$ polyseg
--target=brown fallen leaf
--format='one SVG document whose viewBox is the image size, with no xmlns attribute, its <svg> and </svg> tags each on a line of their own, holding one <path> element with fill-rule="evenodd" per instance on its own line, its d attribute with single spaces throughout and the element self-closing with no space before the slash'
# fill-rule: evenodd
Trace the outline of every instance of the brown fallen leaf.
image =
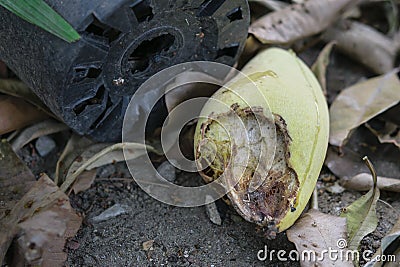
<svg viewBox="0 0 400 267">
<path fill-rule="evenodd" d="M 31 126 L 21 131 L 11 142 L 14 151 L 18 151 L 27 144 L 32 141 L 42 136 L 48 135 L 67 130 L 70 128 L 62 123 L 53 119 L 49 119 Z"/>
<path fill-rule="evenodd" d="M 15 205 L 34 184 L 36 181 L 35 177 L 25 164 L 22 162 L 14 152 L 9 144 L 5 139 L 0 142 L 0 213 L 0 220 L 2 220 L 11 210 Z"/>
<path fill-rule="evenodd" d="M 18 130 L 32 124 L 44 119 L 48 117 L 45 113 L 29 103 L 21 99 L 12 96 L 0 95 L 0 135 L 11 132 L 11 131 Z"/>
<path fill-rule="evenodd" d="M 4 94 L 20 98 L 39 108 L 41 110 L 50 116 L 56 118 L 56 117 L 48 108 L 36 95 L 27 85 L 22 82 L 18 80 L 12 79 L 0 79 L 0 92 Z"/>
<path fill-rule="evenodd" d="M 381 242 L 381 246 L 378 250 L 376 254 L 372 257 L 371 261 L 366 264 L 365 267 L 379 267 L 383 266 L 388 267 L 396 267 L 400 266 L 400 217 L 397 222 L 393 227 L 388 235 L 383 238 Z M 384 256 L 386 259 L 385 261 L 381 260 Z"/>
<path fill-rule="evenodd" d="M 296 245 L 296 248 L 300 256 L 300 263 L 302 267 L 313 266 L 353 266 L 352 262 L 340 257 L 335 260 L 333 257 L 329 257 L 326 253 L 329 249 L 343 251 L 343 255 L 346 255 L 346 249 L 342 243 L 345 243 L 347 238 L 346 229 L 346 220 L 347 219 L 322 213 L 315 209 L 311 209 L 307 213 L 303 214 L 297 222 L 292 227 L 287 230 L 288 239 Z"/>
<path fill-rule="evenodd" d="M 374 231 L 378 225 L 379 221 L 376 212 L 376 206 L 378 199 L 379 201 L 380 193 L 379 189 L 377 186 L 377 176 L 375 170 L 372 165 L 367 156 L 363 159 L 370 170 L 373 178 L 373 186 L 368 193 L 364 195 L 360 198 L 355 201 L 349 206 L 342 210 L 341 217 L 346 218 L 347 220 L 347 229 L 349 242 L 348 243 L 348 248 L 351 250 L 358 250 L 362 239 L 367 235 Z M 359 262 L 359 259 L 354 259 L 357 266 Z"/>
<path fill-rule="evenodd" d="M 303 38 L 311 36 L 319 33 L 327 28 L 342 15 L 345 10 L 357 4 L 360 1 L 348 0 L 328 0 L 324 1 L 316 0 L 310 0 L 300 4 L 294 4 L 266 15 L 255 21 L 250 27 L 249 32 L 255 36 L 260 41 L 265 44 L 288 44 Z"/>
<path fill-rule="evenodd" d="M 341 147 L 344 143 L 352 130 L 362 124 L 388 109 L 396 105 L 400 100 L 400 82 L 397 75 L 398 69 L 387 74 L 373 78 L 350 87 L 342 91 L 334 101 L 330 109 L 330 123 L 331 127 L 330 136 L 330 144 Z"/>
<path fill-rule="evenodd" d="M 75 194 L 85 191 L 90 188 L 94 181 L 95 180 L 97 171 L 94 169 L 95 170 L 85 171 L 84 171 L 81 175 L 77 177 L 77 181 L 74 184 L 72 188 Z"/>
<path fill-rule="evenodd" d="M 68 255 L 64 251 L 65 240 L 72 237 L 77 233 L 82 221 L 81 217 L 77 215 L 70 205 L 68 197 L 44 174 L 15 206 L 8 215 L 0 221 L 0 228 L 9 230 L 0 232 L 0 262 L 4 262 L 4 257 L 14 237 L 17 245 L 11 248 L 13 255 L 21 255 L 18 257 L 13 257 L 12 262 L 7 263 L 12 266 L 35 265 L 48 266 L 62 266 Z"/>
<path fill-rule="evenodd" d="M 313 72 L 317 78 L 323 90 L 325 95 L 327 95 L 327 87 L 326 76 L 327 68 L 329 64 L 329 60 L 331 52 L 333 48 L 336 43 L 334 42 L 329 42 L 324 48 L 319 55 L 316 61 L 311 68 Z"/>
<path fill-rule="evenodd" d="M 55 178 L 54 180 L 57 185 L 60 185 L 64 180 L 65 176 L 66 176 L 71 165 L 77 157 L 83 153 L 89 146 L 93 145 L 93 142 L 87 138 L 74 133 L 73 133 L 66 145 L 64 149 L 57 162 L 56 170 L 55 174 Z"/>
<path fill-rule="evenodd" d="M 344 187 L 348 189 L 359 191 L 368 191 L 373 185 L 373 181 L 371 175 L 367 173 L 361 173 L 346 181 L 343 184 Z M 378 176 L 377 183 L 378 188 L 381 190 L 387 191 L 396 192 L 400 193 L 400 179 L 398 179 L 383 177 Z"/>
<path fill-rule="evenodd" d="M 381 144 L 375 136 L 364 126 L 361 126 L 355 130 L 346 144 L 340 149 L 333 147 L 329 147 L 325 164 L 336 176 L 341 178 L 341 182 L 343 183 L 357 175 L 363 173 L 369 173 L 368 169 L 361 159 L 366 155 L 374 162 L 377 172 L 384 174 L 384 176 L 396 179 L 400 179 L 400 150 L 391 144 Z"/>
<path fill-rule="evenodd" d="M 323 34 L 322 39 L 328 42 L 335 41 L 337 42 L 337 48 L 356 60 L 368 67 L 377 74 L 383 74 L 391 71 L 394 67 L 397 52 L 399 47 L 395 45 L 393 39 L 389 38 L 388 37 L 369 26 L 358 22 L 347 20 L 338 22 L 334 27 L 331 27 Z"/>
<path fill-rule="evenodd" d="M 387 121 L 380 120 L 379 123 L 378 121 L 369 123 L 366 123 L 366 127 L 376 136 L 377 136 L 380 142 L 383 143 L 390 143 L 395 145 L 400 148 L 400 125 Z M 377 122 L 379 125 L 377 128 L 374 128 L 374 124 L 375 126 Z"/>
</svg>

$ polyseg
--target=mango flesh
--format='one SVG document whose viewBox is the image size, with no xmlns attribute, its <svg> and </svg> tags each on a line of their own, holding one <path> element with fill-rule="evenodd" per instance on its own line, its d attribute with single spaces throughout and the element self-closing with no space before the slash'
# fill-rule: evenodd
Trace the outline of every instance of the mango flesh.
<svg viewBox="0 0 400 267">
<path fill-rule="evenodd" d="M 224 186 L 233 186 L 228 195 L 235 209 L 247 220 L 266 227 L 271 234 L 285 230 L 293 224 L 305 208 L 315 186 L 324 161 L 328 144 L 329 128 L 329 117 L 327 103 L 317 80 L 309 68 L 293 53 L 277 48 L 271 48 L 261 52 L 248 63 L 242 71 L 252 80 L 235 78 L 211 97 L 226 104 L 226 108 L 215 105 L 211 100 L 204 106 L 202 113 L 203 119 L 199 119 L 195 135 L 195 155 L 202 168 L 209 164 L 207 168 L 200 172 L 206 182 L 210 182 L 225 174 L 221 182 Z M 245 153 L 247 157 L 246 166 L 237 167 Z M 260 185 L 255 191 L 251 186 L 254 179 L 261 181 Z M 272 155 L 272 159 L 256 157 L 260 152 L 266 155 Z M 241 142 L 242 138 L 248 138 L 248 143 Z"/>
</svg>

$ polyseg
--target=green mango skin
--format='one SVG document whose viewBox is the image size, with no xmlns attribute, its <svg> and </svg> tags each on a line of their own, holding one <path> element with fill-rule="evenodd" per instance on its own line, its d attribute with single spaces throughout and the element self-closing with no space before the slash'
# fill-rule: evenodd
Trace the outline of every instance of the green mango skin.
<svg viewBox="0 0 400 267">
<path fill-rule="evenodd" d="M 291 154 L 287 159 L 288 166 L 297 173 L 298 185 L 294 204 L 286 211 L 282 211 L 282 217 L 275 222 L 277 232 L 281 232 L 293 225 L 307 205 L 317 181 L 325 158 L 328 145 L 329 129 L 329 118 L 328 107 L 320 85 L 312 72 L 294 53 L 278 48 L 271 48 L 261 52 L 250 61 L 242 70 L 256 85 L 268 102 L 268 104 L 254 92 L 254 84 L 249 84 L 248 80 L 234 79 L 225 86 L 236 93 L 228 92 L 223 87 L 211 97 L 223 102 L 228 106 L 238 105 L 242 108 L 251 107 L 262 107 L 266 110 L 270 109 L 273 114 L 283 119 L 285 123 L 286 129 L 291 141 L 287 151 Z M 219 108 L 207 103 L 203 108 L 202 116 L 212 116 L 229 112 L 229 108 Z M 198 121 L 195 136 L 195 153 L 198 157 L 198 146 L 202 139 L 202 127 L 208 120 L 203 118 Z M 237 210 L 242 203 L 236 203 L 236 199 L 230 198 Z M 243 212 L 239 212 L 245 219 L 249 220 Z M 270 117 L 269 112 L 264 112 L 266 117 Z M 243 99 L 236 96 L 240 95 Z"/>
</svg>

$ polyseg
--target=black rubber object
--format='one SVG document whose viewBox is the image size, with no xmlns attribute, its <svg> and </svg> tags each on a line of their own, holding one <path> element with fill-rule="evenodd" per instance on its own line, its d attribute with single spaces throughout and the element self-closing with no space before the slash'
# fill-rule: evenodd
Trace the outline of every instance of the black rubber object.
<svg viewBox="0 0 400 267">
<path fill-rule="evenodd" d="M 144 81 L 162 69 L 180 63 L 200 60 L 213 61 L 231 65 L 236 62 L 245 42 L 250 18 L 247 0 L 100 0 L 45 0 L 81 34 L 82 38 L 77 42 L 69 44 L 37 27 L 24 21 L 0 6 L 0 57 L 45 103 L 54 113 L 79 134 L 87 134 L 100 141 L 120 141 L 123 116 L 132 95 Z M 167 114 L 164 105 L 160 103 L 157 116 L 151 116 L 150 127 L 155 128 L 161 124 L 159 118 Z"/>
</svg>

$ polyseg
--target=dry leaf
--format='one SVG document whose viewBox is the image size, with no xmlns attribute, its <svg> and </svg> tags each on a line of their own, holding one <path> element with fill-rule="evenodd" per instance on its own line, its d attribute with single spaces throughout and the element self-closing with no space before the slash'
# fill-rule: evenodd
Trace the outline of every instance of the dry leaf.
<svg viewBox="0 0 400 267">
<path fill-rule="evenodd" d="M 0 95 L 0 135 L 11 132 L 11 131 L 18 130 L 39 121 L 44 119 L 48 116 L 40 110 L 22 99 L 18 98 L 12 96 Z"/>
<path fill-rule="evenodd" d="M 381 144 L 371 132 L 363 126 L 361 126 L 354 131 L 346 145 L 341 148 L 339 152 L 337 147 L 330 147 L 328 150 L 327 156 L 325 164 L 336 176 L 341 178 L 343 183 L 344 182 L 351 179 L 355 176 L 361 173 L 369 173 L 368 168 L 362 160 L 362 157 L 366 155 L 375 163 L 375 167 L 378 173 L 381 173 L 390 178 L 400 179 L 400 151 L 397 147 L 390 144 Z"/>
<path fill-rule="evenodd" d="M 87 138 L 74 133 L 73 133 L 58 160 L 57 163 L 55 175 L 55 184 L 60 185 L 64 180 L 65 176 L 66 176 L 71 165 L 77 157 L 91 145 L 94 143 Z"/>
<path fill-rule="evenodd" d="M 322 213 L 315 209 L 311 209 L 306 213 L 302 215 L 295 225 L 288 229 L 287 232 L 288 239 L 296 245 L 296 248 L 300 255 L 305 255 L 304 262 L 301 258 L 300 264 L 304 267 L 310 266 L 354 266 L 351 262 L 339 258 L 335 261 L 325 253 L 322 251 L 332 249 L 346 251 L 345 247 L 339 247 L 342 241 L 347 239 L 346 230 L 346 219 Z M 312 255 L 316 256 L 313 259 Z"/>
<path fill-rule="evenodd" d="M 95 180 L 97 171 L 95 170 L 92 170 L 88 171 L 84 171 L 81 175 L 77 177 L 77 181 L 74 184 L 72 188 L 75 194 L 85 191 L 90 188 L 94 181 Z"/>
<path fill-rule="evenodd" d="M 66 239 L 75 236 L 81 224 L 81 218 L 73 210 L 69 203 L 68 197 L 44 174 L 15 206 L 9 214 L 0 221 L 0 228 L 9 230 L 0 232 L 0 262 L 3 262 L 4 256 L 11 244 L 13 237 L 17 238 L 17 246 L 13 246 L 14 251 L 14 255 L 21 255 L 21 257 L 14 257 L 10 266 L 25 265 L 32 265 L 51 266 L 62 266 L 68 255 L 64 251 L 64 246 Z"/>
<path fill-rule="evenodd" d="M 325 95 L 327 95 L 327 87 L 326 76 L 327 68 L 329 64 L 329 60 L 331 52 L 333 47 L 336 43 L 334 42 L 330 42 L 330 43 L 326 45 L 319 55 L 316 61 L 313 65 L 311 69 L 317 78 L 323 90 Z"/>
<path fill-rule="evenodd" d="M 42 136 L 48 135 L 67 130 L 70 129 L 66 125 L 53 119 L 50 119 L 31 126 L 25 129 L 18 134 L 16 138 L 13 139 L 11 143 L 14 151 L 18 151 L 27 144 L 32 141 Z"/>
<path fill-rule="evenodd" d="M 146 154 L 148 152 L 146 151 L 158 153 L 154 148 L 150 146 L 137 143 L 119 143 L 106 147 L 105 148 L 106 144 L 97 144 L 91 147 L 86 151 L 84 152 L 84 156 L 89 158 L 86 160 L 80 157 L 74 164 L 72 164 L 64 183 L 61 186 L 61 190 L 65 192 L 70 186 L 74 184 L 76 180 L 83 172 L 87 170 L 91 170 L 102 166 L 120 161 L 125 161 L 132 160 Z"/>
<path fill-rule="evenodd" d="M 369 234 L 375 230 L 378 224 L 378 218 L 376 214 L 376 204 L 379 198 L 380 194 L 379 188 L 377 186 L 377 177 L 375 171 L 372 166 L 368 158 L 364 158 L 368 165 L 371 170 L 374 185 L 367 194 L 355 201 L 349 206 L 343 209 L 341 216 L 347 219 L 347 230 L 349 238 L 348 248 L 351 250 L 358 250 L 361 241 L 365 236 Z"/>
<path fill-rule="evenodd" d="M 342 21 L 333 27 L 329 28 L 323 35 L 323 39 L 328 42 L 336 40 L 338 49 L 341 50 L 348 55 L 368 67 L 376 73 L 381 74 L 387 73 L 393 69 L 398 49 L 394 43 L 394 41 L 371 27 L 358 22 L 345 20 L 347 21 Z"/>
<path fill-rule="evenodd" d="M 355 5 L 358 1 L 350 0 L 328 0 L 324 1 L 316 0 L 310 0 L 300 4 L 291 5 L 285 8 L 268 14 L 254 22 L 251 26 L 249 30 L 257 39 L 263 43 L 276 44 L 287 44 L 312 35 L 319 33 L 328 27 L 343 14 L 344 11 L 348 8 Z"/>
<path fill-rule="evenodd" d="M 366 173 L 360 173 L 349 180 L 344 182 L 343 185 L 345 188 L 358 191 L 368 191 L 373 186 L 373 182 L 372 177 L 370 174 Z M 400 180 L 398 179 L 382 177 L 378 176 L 377 181 L 377 185 L 380 190 L 395 192 L 396 192 L 400 193 Z"/>
<path fill-rule="evenodd" d="M 371 124 L 367 122 L 366 126 L 374 135 L 378 137 L 379 141 L 382 143 L 391 143 L 395 145 L 400 148 L 400 125 L 387 121 L 380 121 L 379 129 L 375 129 L 373 126 L 372 121 Z"/>
<path fill-rule="evenodd" d="M 333 103 L 330 109 L 330 119 L 331 123 L 330 140 L 330 144 L 341 147 L 344 143 L 351 131 L 351 130 L 397 104 L 400 100 L 400 83 L 396 70 L 384 75 L 373 78 L 355 85 L 342 91 Z"/>
<path fill-rule="evenodd" d="M 381 246 L 370 262 L 369 261 L 364 267 L 379 267 L 383 266 L 388 267 L 396 267 L 400 266 L 400 218 L 392 229 L 388 235 L 383 238 L 381 242 Z M 379 259 L 376 257 L 382 257 L 384 254 L 386 257 L 391 256 L 390 260 L 384 262 L 376 259 Z"/>
<path fill-rule="evenodd" d="M 273 0 L 249 0 L 249 2 L 255 2 L 260 4 L 268 8 L 269 9 L 274 10 L 274 11 L 282 9 L 288 6 L 289 4 L 286 3 L 281 1 Z"/>
<path fill-rule="evenodd" d="M 10 145 L 3 139 L 0 143 L 0 214 L 0 220 L 2 220 L 7 213 L 9 213 L 14 206 L 33 185 L 36 181 L 35 177 L 25 164 L 21 161 L 12 149 Z"/>
</svg>

